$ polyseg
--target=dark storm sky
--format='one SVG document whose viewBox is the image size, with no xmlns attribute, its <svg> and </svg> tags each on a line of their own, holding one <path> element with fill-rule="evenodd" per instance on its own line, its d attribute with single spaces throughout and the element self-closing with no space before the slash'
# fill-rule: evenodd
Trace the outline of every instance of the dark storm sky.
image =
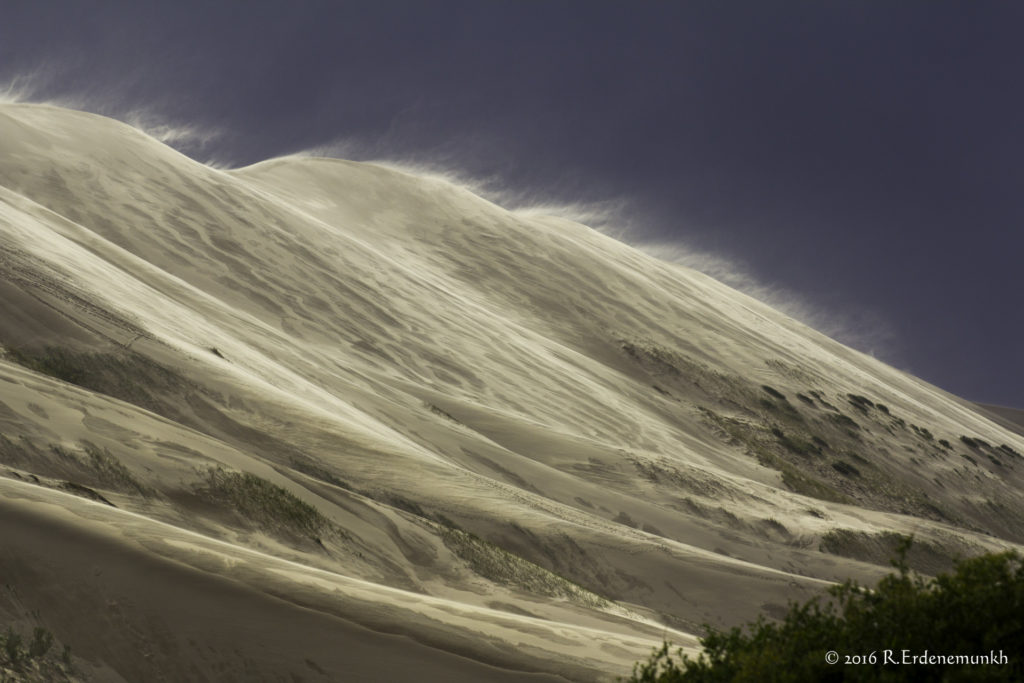
<svg viewBox="0 0 1024 683">
<path fill-rule="evenodd" d="M 721 258 L 746 281 L 774 291 L 773 302 L 801 301 L 810 318 L 845 341 L 967 398 L 1024 407 L 1024 38 L 1024 3 L 912 1 L 600 2 L 595 1 L 247 2 L 58 2 L 5 0 L 0 6 L 0 81 L 30 100 L 54 99 L 115 116 L 195 126 L 195 136 L 174 143 L 195 158 L 236 165 L 329 144 L 353 157 L 405 159 L 447 168 L 523 200 L 615 206 L 603 228 L 635 243 L 664 242 Z"/>
</svg>

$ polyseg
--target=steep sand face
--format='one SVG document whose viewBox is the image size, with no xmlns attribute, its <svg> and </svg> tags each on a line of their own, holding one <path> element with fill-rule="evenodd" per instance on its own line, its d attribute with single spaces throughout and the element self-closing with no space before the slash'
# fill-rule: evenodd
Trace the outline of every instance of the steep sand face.
<svg viewBox="0 0 1024 683">
<path fill-rule="evenodd" d="M 924 571 L 939 571 L 954 557 L 1024 542 L 1024 439 L 940 390 L 845 347 L 698 273 L 660 262 L 574 222 L 513 214 L 450 184 L 373 165 L 289 157 L 226 173 L 197 164 L 126 126 L 88 114 L 35 105 L 3 105 L 0 110 L 0 434 L 0 483 L 6 494 L 0 521 L 12 533 L 8 565 L 23 598 L 0 613 L 23 621 L 33 609 L 98 672 L 131 680 L 199 671 L 213 681 L 250 674 L 337 678 L 348 660 L 354 681 L 387 666 L 431 680 L 501 680 L 500 676 L 614 679 L 665 637 L 692 648 L 701 623 L 735 624 L 815 594 L 833 580 L 872 580 L 885 571 L 896 533 L 914 533 L 920 544 L 911 559 Z M 124 561 L 100 563 L 116 582 L 90 575 L 99 547 Z M 72 608 L 46 596 L 79 580 Z M 125 610 L 116 619 L 103 611 L 107 595 Z M 341 652 L 331 647 L 341 637 L 358 645 Z"/>
<path fill-rule="evenodd" d="M 976 404 L 983 414 L 1002 426 L 1018 434 L 1024 434 L 1024 410 L 1017 409 L 1004 406 L 1000 406 L 985 404 Z"/>
</svg>

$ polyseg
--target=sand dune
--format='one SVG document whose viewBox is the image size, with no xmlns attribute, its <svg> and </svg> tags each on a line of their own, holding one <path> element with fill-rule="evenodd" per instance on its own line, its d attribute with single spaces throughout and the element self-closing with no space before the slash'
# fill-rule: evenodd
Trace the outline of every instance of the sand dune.
<svg viewBox="0 0 1024 683">
<path fill-rule="evenodd" d="M 1001 406 L 986 404 L 976 404 L 981 410 L 983 414 L 989 417 L 999 424 L 1019 434 L 1024 433 L 1024 410 Z"/>
<path fill-rule="evenodd" d="M 914 561 L 924 572 L 947 567 L 952 557 L 1024 544 L 1024 438 L 953 396 L 846 347 L 699 273 L 661 262 L 569 220 L 513 214 L 449 183 L 367 164 L 295 156 L 224 173 L 193 162 L 125 124 L 45 105 L 0 105 L 0 435 L 0 524 L 7 549 L 2 570 L 21 597 L 0 607 L 10 624 L 42 623 L 73 649 L 78 669 L 104 680 L 559 680 L 614 680 L 665 638 L 693 648 L 705 622 L 725 626 L 766 615 L 848 577 L 869 581 L 886 571 L 895 533 L 916 534 Z"/>
</svg>

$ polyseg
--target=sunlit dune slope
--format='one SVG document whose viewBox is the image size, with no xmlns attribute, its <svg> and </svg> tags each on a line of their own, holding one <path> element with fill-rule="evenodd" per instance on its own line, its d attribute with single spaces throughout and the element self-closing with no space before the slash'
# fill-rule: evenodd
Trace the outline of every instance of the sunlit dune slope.
<svg viewBox="0 0 1024 683">
<path fill-rule="evenodd" d="M 695 271 L 659 261 L 575 222 L 511 213 L 447 182 L 368 164 L 291 156 L 224 173 L 194 162 L 127 126 L 88 114 L 39 105 L 1 105 L 0 115 L 0 459 L 0 521 L 13 549 L 0 566 L 22 597 L 0 602 L 0 613 L 13 625 L 42 621 L 97 675 L 134 681 L 164 670 L 199 680 L 243 680 L 250 670 L 314 680 L 357 680 L 394 679 L 414 670 L 425 680 L 614 680 L 665 637 L 692 648 L 703 623 L 730 625 L 767 614 L 847 577 L 869 580 L 884 572 L 897 534 L 916 534 L 912 563 L 928 573 L 947 568 L 953 557 L 1024 543 L 1024 440 L 951 395 L 848 348 Z M 52 596 L 81 582 L 65 602 Z"/>
</svg>

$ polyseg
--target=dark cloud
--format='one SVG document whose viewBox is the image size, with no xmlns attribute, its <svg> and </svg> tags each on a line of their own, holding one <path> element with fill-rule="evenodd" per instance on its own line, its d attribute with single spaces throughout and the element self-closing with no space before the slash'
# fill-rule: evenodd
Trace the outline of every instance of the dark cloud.
<svg viewBox="0 0 1024 683">
<path fill-rule="evenodd" d="M 597 203 L 627 198 L 629 210 L 613 215 L 637 242 L 680 243 L 744 263 L 745 278 L 797 293 L 834 318 L 880 319 L 900 340 L 878 351 L 883 358 L 967 397 L 1024 406 L 1023 305 L 1024 206 L 1020 199 L 1024 134 L 1019 124 L 1024 97 L 1017 83 L 1024 67 L 1019 37 L 1024 7 L 1013 3 L 905 2 L 575 2 L 557 1 L 204 3 L 9 2 L 0 7 L 0 79 L 29 76 L 36 99 L 57 97 L 90 109 L 139 121 L 195 157 L 239 165 L 271 156 L 333 144 L 364 158 L 394 158 L 455 168 L 525 202 Z"/>
</svg>

